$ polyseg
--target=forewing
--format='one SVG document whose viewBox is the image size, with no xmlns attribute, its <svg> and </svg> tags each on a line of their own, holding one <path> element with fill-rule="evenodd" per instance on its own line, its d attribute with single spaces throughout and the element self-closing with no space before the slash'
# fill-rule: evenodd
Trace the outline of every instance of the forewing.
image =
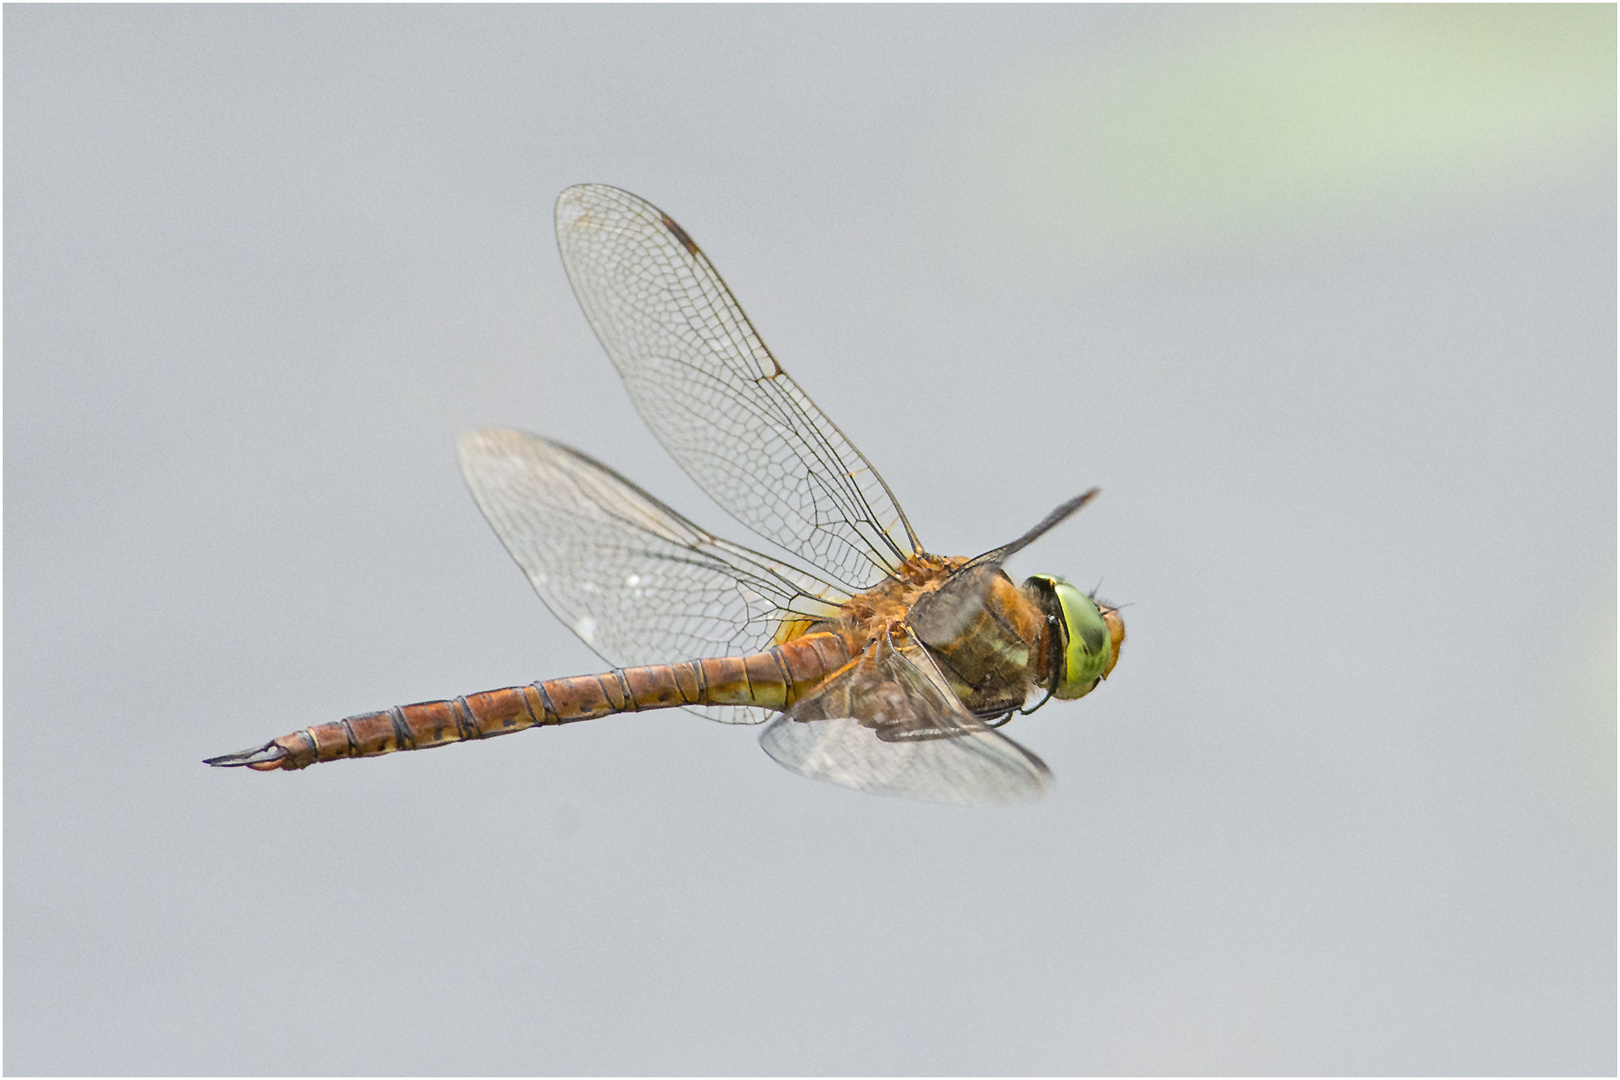
<svg viewBox="0 0 1620 1080">
<path fill-rule="evenodd" d="M 887 635 L 874 641 L 862 655 L 776 719 L 761 733 L 761 745 L 776 762 L 799 774 L 867 792 L 928 801 L 974 805 L 991 805 L 1039 799 L 1050 782 L 1050 773 L 1040 758 L 975 718 L 960 703 L 925 650 L 910 640 L 898 644 Z"/>
<path fill-rule="evenodd" d="M 919 547 L 890 491 L 866 459 L 777 364 L 709 260 L 675 222 L 642 198 L 612 187 L 583 184 L 563 191 L 556 208 L 556 227 L 561 256 L 577 298 L 647 425 L 687 473 L 730 514 L 759 534 L 800 557 L 852 593 L 868 588 Z"/>
<path fill-rule="evenodd" d="M 486 429 L 465 434 L 458 447 L 461 469 L 484 516 L 551 611 L 612 665 L 625 666 L 747 653 L 768 649 L 784 618 L 827 616 L 846 597 L 830 584 L 707 533 L 602 464 L 538 435 L 502 429 Z M 700 715 L 729 722 L 758 723 L 765 711 L 741 706 L 701 710 Z"/>
</svg>

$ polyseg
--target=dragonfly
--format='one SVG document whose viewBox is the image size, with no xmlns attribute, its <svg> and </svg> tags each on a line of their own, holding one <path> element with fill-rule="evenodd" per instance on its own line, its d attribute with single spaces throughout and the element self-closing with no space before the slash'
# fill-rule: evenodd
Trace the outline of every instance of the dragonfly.
<svg viewBox="0 0 1620 1080">
<path fill-rule="evenodd" d="M 1112 673 L 1126 632 L 1118 610 L 1056 575 L 1037 574 L 1015 584 L 1002 567 L 1006 560 L 1089 503 L 1097 488 L 1068 500 L 1017 539 L 973 557 L 939 556 L 924 550 L 890 489 L 866 458 L 777 362 L 704 252 L 670 216 L 629 191 L 590 183 L 563 190 L 556 205 L 556 238 L 571 287 L 640 415 L 671 456 L 722 509 L 782 553 L 776 556 L 724 540 L 687 519 L 606 465 L 557 441 L 516 430 L 482 429 L 464 435 L 457 446 L 461 470 L 484 517 L 549 609 L 612 667 L 606 671 L 395 707 L 308 727 L 206 764 L 268 771 L 440 746 L 629 712 L 682 707 L 727 724 L 766 724 L 759 740 L 769 757 L 797 774 L 867 792 L 945 803 L 992 805 L 1034 800 L 1048 790 L 1052 774 L 1038 756 L 997 730 L 1035 698 L 1080 699 Z"/>
</svg>

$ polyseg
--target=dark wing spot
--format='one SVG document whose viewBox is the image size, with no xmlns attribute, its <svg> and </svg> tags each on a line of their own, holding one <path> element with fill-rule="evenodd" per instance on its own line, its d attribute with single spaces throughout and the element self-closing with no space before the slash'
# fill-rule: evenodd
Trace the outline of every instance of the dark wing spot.
<svg viewBox="0 0 1620 1080">
<path fill-rule="evenodd" d="M 662 223 L 691 254 L 696 255 L 699 251 L 698 246 L 678 224 L 666 214 L 661 214 Z"/>
</svg>

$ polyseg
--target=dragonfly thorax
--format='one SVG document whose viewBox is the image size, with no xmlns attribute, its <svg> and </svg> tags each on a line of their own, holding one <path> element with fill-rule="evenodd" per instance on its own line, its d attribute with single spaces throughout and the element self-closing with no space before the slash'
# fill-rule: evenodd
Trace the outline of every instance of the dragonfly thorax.
<svg viewBox="0 0 1620 1080">
<path fill-rule="evenodd" d="M 918 597 L 906 620 L 916 637 L 926 646 L 966 709 L 984 717 L 1022 706 L 1031 692 L 1045 682 L 1049 674 L 1049 628 L 1044 614 L 1031 595 L 1017 585 L 995 564 L 971 565 L 968 560 L 951 560 L 953 566 L 945 579 Z"/>
<path fill-rule="evenodd" d="M 951 578 L 952 572 L 968 560 L 962 557 L 948 557 L 919 553 L 904 560 L 894 573 L 872 588 L 851 598 L 843 604 L 836 619 L 815 626 L 821 629 L 835 629 L 835 623 L 852 631 L 862 640 L 872 640 L 889 624 L 905 618 L 922 597 L 935 592 Z"/>
</svg>

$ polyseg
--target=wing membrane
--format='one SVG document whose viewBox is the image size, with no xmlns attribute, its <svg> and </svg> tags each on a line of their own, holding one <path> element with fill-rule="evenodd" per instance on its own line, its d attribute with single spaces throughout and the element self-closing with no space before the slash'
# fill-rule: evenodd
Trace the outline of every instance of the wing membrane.
<svg viewBox="0 0 1620 1080">
<path fill-rule="evenodd" d="M 761 733 L 761 745 L 776 762 L 799 774 L 863 791 L 935 802 L 986 805 L 1034 800 L 1043 795 L 1051 775 L 1039 757 L 988 727 L 965 710 L 924 649 L 909 639 L 899 642 L 887 634 L 873 642 L 861 656 L 775 720 Z"/>
<path fill-rule="evenodd" d="M 774 360 L 714 267 L 680 227 L 650 203 L 620 189 L 583 184 L 563 191 L 556 208 L 558 246 L 575 294 L 645 422 L 681 466 L 721 506 L 749 528 L 800 557 L 851 593 L 870 586 L 919 547 L 902 512 L 873 467 Z"/>
<path fill-rule="evenodd" d="M 503 429 L 486 429 L 465 434 L 457 448 L 462 470 L 482 513 L 549 608 L 586 643 L 615 667 L 754 652 L 768 648 L 784 617 L 824 617 L 847 597 L 831 584 L 707 533 L 605 466 L 569 448 L 536 435 Z M 728 722 L 760 723 L 766 712 L 751 706 L 701 710 L 699 715 Z"/>
</svg>

